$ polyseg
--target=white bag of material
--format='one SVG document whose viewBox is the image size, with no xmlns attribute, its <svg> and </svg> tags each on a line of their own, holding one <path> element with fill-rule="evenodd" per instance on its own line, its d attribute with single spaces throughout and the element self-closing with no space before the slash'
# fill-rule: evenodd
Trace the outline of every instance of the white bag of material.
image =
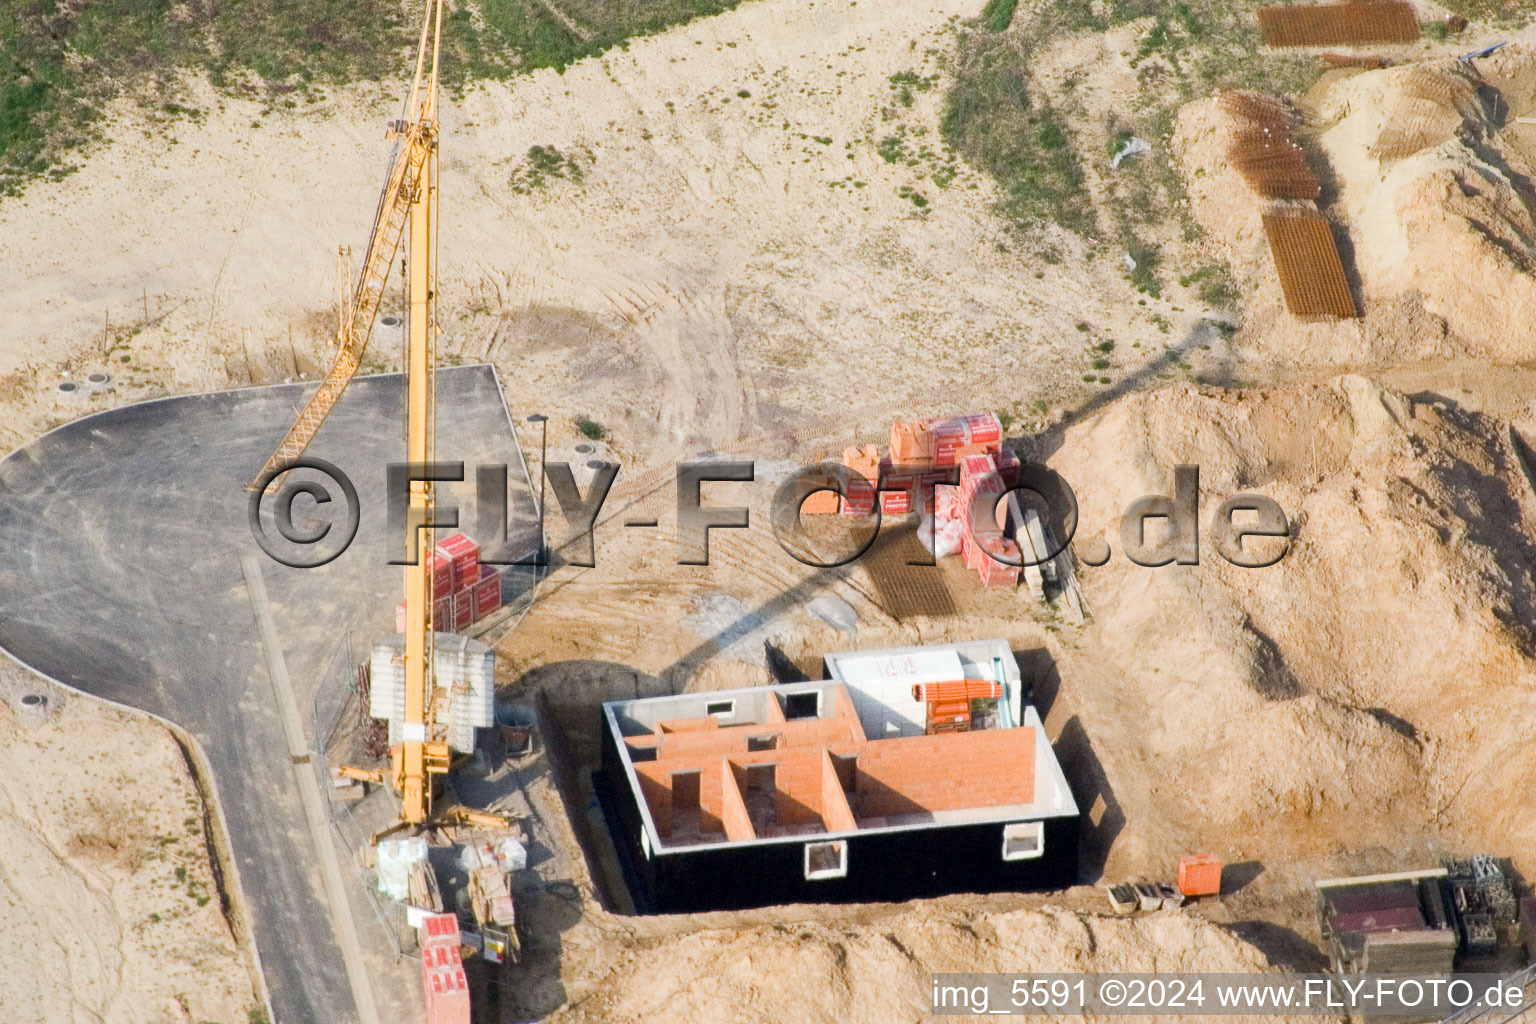
<svg viewBox="0 0 1536 1024">
<path fill-rule="evenodd" d="M 527 851 L 523 844 L 516 839 L 510 836 L 503 839 L 497 848 L 497 854 L 500 865 L 504 872 L 523 870 L 527 867 Z"/>
<path fill-rule="evenodd" d="M 409 896 L 409 876 L 412 866 L 427 861 L 428 847 L 425 839 L 421 837 L 411 837 L 406 839 L 380 841 L 376 847 L 377 863 L 378 889 L 397 901 L 405 901 Z"/>
<path fill-rule="evenodd" d="M 936 557 L 943 557 L 959 553 L 965 528 L 962 516 L 963 506 L 954 488 L 943 488 L 938 490 L 934 504 L 935 510 L 932 516 L 926 515 L 920 523 L 917 533 L 920 543 L 934 552 Z M 933 537 L 937 523 L 937 538 Z"/>
</svg>

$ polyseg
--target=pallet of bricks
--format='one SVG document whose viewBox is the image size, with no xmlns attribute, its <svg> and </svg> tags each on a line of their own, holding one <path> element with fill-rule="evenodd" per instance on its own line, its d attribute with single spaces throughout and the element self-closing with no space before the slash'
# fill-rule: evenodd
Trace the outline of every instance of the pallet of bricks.
<svg viewBox="0 0 1536 1024">
<path fill-rule="evenodd" d="M 423 916 L 418 927 L 418 937 L 422 955 L 423 990 L 425 995 L 427 1024 L 471 1024 L 471 998 L 461 955 L 461 937 L 457 917 L 453 914 L 429 914 Z"/>
<path fill-rule="evenodd" d="M 876 444 L 850 447 L 843 452 L 843 465 L 855 472 L 846 497 L 839 502 L 826 491 L 812 495 L 803 508 L 805 514 L 840 512 L 848 518 L 864 518 L 872 514 L 878 493 L 881 515 L 902 515 L 917 511 L 932 521 L 939 535 L 936 554 L 961 553 L 967 567 L 977 572 L 984 586 L 1011 586 L 1019 580 L 1019 553 L 1016 543 L 1004 536 L 996 498 L 1017 483 L 1018 457 L 1001 446 L 1001 424 L 993 413 L 892 422 L 889 456 L 882 456 Z M 958 488 L 938 486 L 957 466 L 960 470 Z M 914 492 L 923 494 L 923 509 L 913 508 Z"/>
<path fill-rule="evenodd" d="M 465 632 L 475 623 L 500 608 L 502 596 L 501 578 L 496 567 L 479 563 L 480 547 L 474 540 L 462 533 L 455 533 L 437 544 L 432 554 L 434 595 L 433 622 L 435 632 Z M 405 602 L 401 601 L 396 608 L 396 632 L 405 632 Z"/>
</svg>

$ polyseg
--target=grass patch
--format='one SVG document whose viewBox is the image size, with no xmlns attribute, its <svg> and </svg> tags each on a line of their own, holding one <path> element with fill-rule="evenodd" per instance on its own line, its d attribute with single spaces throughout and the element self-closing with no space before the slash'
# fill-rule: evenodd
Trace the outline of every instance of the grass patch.
<svg viewBox="0 0 1536 1024">
<path fill-rule="evenodd" d="M 1022 226 L 1032 227 L 1048 221 L 1086 235 L 1096 230 L 1096 219 L 1075 147 L 1064 124 L 1049 105 L 1032 97 L 1027 82 L 1028 53 L 1008 36 L 970 31 L 962 33 L 954 82 L 942 121 L 942 139 L 968 162 L 992 175 L 1005 192 L 1000 204 L 1002 215 Z"/>
<path fill-rule="evenodd" d="M 583 414 L 576 419 L 575 424 L 579 432 L 589 440 L 598 441 L 603 440 L 606 435 L 606 429 L 587 415 Z"/>
<path fill-rule="evenodd" d="M 1529 0 L 1442 0 L 1441 6 L 1453 13 L 1461 15 L 1469 20 L 1486 22 L 1501 28 L 1513 28 L 1529 24 L 1536 13 L 1536 9 Z"/>
<path fill-rule="evenodd" d="M 523 163 L 514 169 L 510 176 L 511 189 L 519 194 L 526 194 L 543 189 L 553 180 L 567 180 L 580 185 L 584 180 L 585 172 L 580 159 L 560 152 L 555 146 L 530 146 Z"/>
<path fill-rule="evenodd" d="M 910 156 L 905 141 L 897 136 L 887 136 L 877 144 L 876 151 L 886 163 L 894 163 L 903 162 Z"/>
<path fill-rule="evenodd" d="M 1211 263 L 1203 266 L 1179 279 L 1179 283 L 1186 288 L 1195 288 L 1203 303 L 1213 307 L 1224 307 L 1229 305 L 1236 299 L 1236 290 L 1232 283 L 1227 269 L 1223 265 Z"/>
<path fill-rule="evenodd" d="M 1010 27 L 1016 8 L 1016 0 L 988 0 L 983 10 L 982 21 L 991 32 L 1002 32 Z"/>
<path fill-rule="evenodd" d="M 205 71 L 216 86 L 234 95 L 263 99 L 272 108 L 295 107 L 323 96 L 325 86 L 360 80 L 377 80 L 409 74 L 422 6 L 417 2 L 404 9 L 396 0 L 220 0 L 216 3 L 163 0 L 0 0 L 0 195 L 16 194 L 29 179 L 62 176 L 74 169 L 73 156 L 99 135 L 102 110 L 125 93 L 164 117 L 190 113 L 167 97 L 180 71 Z M 458 0 L 445 14 L 442 73 L 451 90 L 477 79 L 500 78 L 543 67 L 558 68 L 640 36 L 735 7 L 740 0 L 648 0 L 644 4 L 591 0 L 553 0 L 564 21 L 537 0 Z"/>
</svg>

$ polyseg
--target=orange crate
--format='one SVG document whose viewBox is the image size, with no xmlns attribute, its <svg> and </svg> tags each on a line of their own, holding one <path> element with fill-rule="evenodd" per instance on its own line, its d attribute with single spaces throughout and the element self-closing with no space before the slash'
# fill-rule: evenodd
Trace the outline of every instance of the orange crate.
<svg viewBox="0 0 1536 1024">
<path fill-rule="evenodd" d="M 1222 867 L 1222 862 L 1219 856 L 1212 854 L 1186 855 L 1180 859 L 1178 870 L 1178 888 L 1187 897 L 1215 895 L 1220 894 Z"/>
</svg>

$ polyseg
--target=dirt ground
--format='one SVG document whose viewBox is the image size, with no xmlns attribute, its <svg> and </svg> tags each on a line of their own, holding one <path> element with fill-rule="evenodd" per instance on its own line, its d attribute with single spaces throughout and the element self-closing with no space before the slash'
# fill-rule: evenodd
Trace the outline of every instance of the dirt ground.
<svg viewBox="0 0 1536 1024">
<path fill-rule="evenodd" d="M 207 811 L 180 747 L 165 729 L 151 721 L 29 680 L 7 663 L 0 674 L 0 802 L 0 963 L 0 1002 L 9 1020 L 31 1024 L 206 1022 L 245 1024 L 262 1005 L 254 992 L 252 966 L 232 931 L 207 847 Z M 40 706 L 21 703 L 26 696 L 44 696 Z"/>
<path fill-rule="evenodd" d="M 1318 968 L 1309 882 L 1349 871 L 1416 867 L 1448 851 L 1492 850 L 1530 873 L 1536 769 L 1536 507 L 1529 448 L 1536 436 L 1531 318 L 1530 126 L 1461 113 L 1482 146 L 1446 138 L 1381 175 L 1363 154 L 1398 108 L 1403 69 L 1332 75 L 1304 103 L 1306 145 L 1333 170 L 1324 206 L 1349 231 L 1363 320 L 1340 325 L 1300 325 L 1284 314 L 1250 195 L 1221 155 L 1219 117 L 1199 102 L 1181 114 L 1175 139 L 1202 243 L 1228 262 L 1243 292 L 1242 327 L 1226 338 L 1185 288 L 1140 297 L 1112 258 L 1064 242 L 1049 260 L 997 218 L 990 180 L 964 167 L 943 190 L 931 184 L 944 86 L 893 103 L 892 74 L 945 75 L 954 19 L 978 14 L 975 0 L 901 0 L 872 4 L 758 0 L 568 69 L 471 89 L 444 108 L 441 292 L 448 360 L 495 362 L 515 416 L 548 413 L 552 459 L 572 453 L 581 414 L 602 425 L 623 469 L 597 529 L 596 567 L 555 570 L 530 614 L 498 646 L 500 682 L 514 696 L 544 695 L 576 766 L 592 762 L 601 700 L 815 675 L 826 651 L 1000 635 L 1017 651 L 1088 819 L 1082 881 L 1170 877 L 1179 854 L 1211 848 L 1237 868 L 1222 900 L 1127 923 L 1102 916 L 1099 890 L 638 920 L 604 907 L 601 865 L 578 879 L 579 913 L 552 903 L 527 915 L 535 956 L 517 1006 L 566 1021 L 919 1019 L 929 970 Z M 0 296 L 0 446 L 112 402 L 319 375 L 334 307 L 336 243 L 361 244 L 373 206 L 395 86 L 336 90 L 319 110 L 272 116 L 190 79 L 177 88 L 205 113 L 163 129 L 125 106 L 82 171 L 0 204 L 0 262 L 23 269 Z M 62 957 L 0 981 L 0 1004 L 54 1007 L 27 992 L 59 992 L 107 1020 L 241 1018 L 251 985 L 207 892 L 207 857 L 179 826 L 196 800 L 173 742 L 153 728 L 72 700 L 49 723 L 26 730 L 0 715 L 1 753 L 30 768 L 0 774 L 0 844 L 19 842 L 59 883 L 16 891 L 33 911 L 0 910 L 0 947 L 26 948 L 33 917 L 101 958 Z M 784 471 L 855 442 L 879 441 L 893 415 L 1009 411 L 1013 444 L 1065 474 L 1083 505 L 1081 541 L 1106 541 L 1114 557 L 1082 575 L 1092 617 L 1080 625 L 1016 592 L 984 592 L 954 564 L 915 568 L 895 531 L 853 568 L 814 571 L 782 552 L 768 527 L 767 502 Z M 1168 492 L 1176 463 L 1201 465 L 1202 564 L 1150 570 L 1122 558 L 1118 515 L 1137 495 Z M 754 483 L 708 485 L 707 503 L 752 507 L 753 527 L 714 534 L 709 567 L 676 564 L 674 461 L 707 451 L 756 460 Z M 1241 570 L 1217 559 L 1204 534 L 1223 498 L 1247 489 L 1275 498 L 1294 527 L 1290 550 L 1275 567 Z M 1065 46 L 1047 62 L 1080 71 L 1097 111 L 1135 91 L 1122 63 L 1135 27 L 1101 43 Z M 1522 116 L 1536 82 L 1526 49 L 1515 47 L 1482 70 Z M 146 824 L 115 845 L 64 813 L 63 795 L 104 818 L 126 796 Z M 1083 386 L 1092 343 L 1113 332 L 1115 386 Z M 535 183 L 525 155 L 533 145 L 558 149 L 567 170 Z M 56 385 L 97 370 L 115 377 L 113 391 L 65 398 Z M 99 966 L 146 956 L 164 933 L 150 985 Z M 887 163 L 877 146 L 898 130 L 933 156 Z M 221 983 L 179 987 L 194 946 Z M 72 911 L 82 878 L 111 878 L 88 911 Z M 369 360 L 397 366 L 397 340 L 378 334 Z M 842 603 L 858 617 L 846 632 L 817 614 Z M 567 852 L 599 848 L 578 816 Z M 565 806 L 587 806 L 579 772 L 571 771 Z M 620 521 L 650 513 L 661 527 L 626 531 Z M 145 749 L 165 752 L 167 770 L 143 771 Z M 82 743 L 95 759 L 53 772 Z"/>
</svg>

